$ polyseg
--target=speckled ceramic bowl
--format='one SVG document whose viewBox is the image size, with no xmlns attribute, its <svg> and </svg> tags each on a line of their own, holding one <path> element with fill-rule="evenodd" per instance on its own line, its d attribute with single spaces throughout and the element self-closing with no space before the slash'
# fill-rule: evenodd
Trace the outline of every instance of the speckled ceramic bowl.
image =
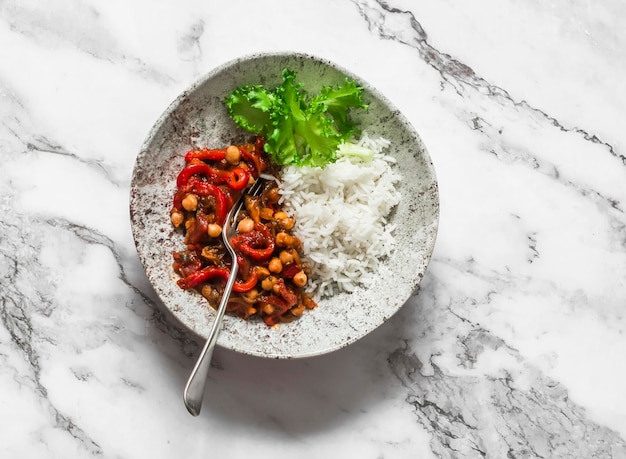
<svg viewBox="0 0 626 459">
<path fill-rule="evenodd" d="M 248 140 L 251 136 L 237 128 L 228 116 L 223 103 L 224 96 L 242 84 L 261 84 L 272 87 L 280 83 L 282 68 L 289 68 L 297 72 L 298 79 L 311 92 L 319 90 L 322 85 L 339 84 L 347 76 L 355 80 L 365 88 L 364 97 L 370 109 L 355 117 L 371 136 L 383 136 L 391 141 L 391 147 L 386 151 L 397 159 L 403 179 L 400 188 L 402 199 L 391 220 L 396 226 L 397 247 L 380 272 L 377 281 L 350 294 L 342 294 L 320 301 L 317 309 L 306 311 L 300 319 L 271 329 L 259 320 L 245 320 L 226 315 L 218 342 L 223 347 L 247 354 L 272 358 L 294 358 L 323 354 L 347 346 L 380 326 L 402 306 L 418 286 L 431 256 L 437 232 L 439 210 L 438 187 L 431 160 L 419 136 L 402 114 L 387 101 L 385 97 L 359 77 L 332 63 L 310 55 L 290 53 L 251 54 L 228 63 L 214 70 L 179 96 L 154 125 L 138 155 L 131 183 L 130 209 L 132 229 L 138 253 L 148 277 L 166 308 L 191 331 L 207 338 L 215 313 L 200 295 L 193 291 L 182 291 L 176 284 L 177 276 L 171 268 L 173 251 L 182 249 L 183 243 L 180 234 L 174 232 L 169 217 L 176 176 L 183 166 L 185 153 L 190 149 L 205 146 L 216 148 Z"/>
</svg>

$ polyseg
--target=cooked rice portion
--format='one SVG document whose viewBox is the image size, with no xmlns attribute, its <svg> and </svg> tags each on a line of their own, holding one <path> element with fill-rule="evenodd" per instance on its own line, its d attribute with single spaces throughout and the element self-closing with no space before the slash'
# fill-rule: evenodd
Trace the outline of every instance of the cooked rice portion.
<svg viewBox="0 0 626 459">
<path fill-rule="evenodd" d="M 303 241 L 305 254 L 312 269 L 309 287 L 315 289 L 317 297 L 329 296 L 341 291 L 351 292 L 359 285 L 366 285 L 377 273 L 381 261 L 391 254 L 395 246 L 394 225 L 387 222 L 387 218 L 400 199 L 400 193 L 395 188 L 401 177 L 395 170 L 395 159 L 382 153 L 390 144 L 384 138 L 369 138 L 365 132 L 358 142 L 345 150 L 354 150 L 358 155 L 342 156 L 342 148 L 338 152 L 339 160 L 322 168 L 289 166 L 283 169 L 279 186 L 283 204 L 289 214 L 294 215 L 297 222 L 293 232 Z M 368 157 L 365 161 L 360 157 Z"/>
</svg>

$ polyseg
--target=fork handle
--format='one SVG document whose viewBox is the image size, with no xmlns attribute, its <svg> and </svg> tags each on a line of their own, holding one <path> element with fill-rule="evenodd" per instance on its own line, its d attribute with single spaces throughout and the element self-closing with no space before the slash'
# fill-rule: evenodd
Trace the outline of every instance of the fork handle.
<svg viewBox="0 0 626 459">
<path fill-rule="evenodd" d="M 183 399 L 186 407 L 190 414 L 197 417 L 200 413 L 204 392 L 212 357 L 228 302 L 237 275 L 238 265 L 235 261 L 231 267 L 231 271 L 214 320 L 212 327 L 194 368 L 191 373 L 183 393 Z"/>
</svg>

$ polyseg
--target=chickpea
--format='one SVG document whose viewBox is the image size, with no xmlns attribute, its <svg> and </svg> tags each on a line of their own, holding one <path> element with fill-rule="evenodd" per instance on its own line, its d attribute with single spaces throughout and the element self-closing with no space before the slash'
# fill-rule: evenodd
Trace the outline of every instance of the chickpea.
<svg viewBox="0 0 626 459">
<path fill-rule="evenodd" d="M 195 211 L 197 208 L 198 203 L 198 199 L 196 195 L 191 193 L 186 195 L 184 199 L 182 201 L 182 205 L 185 210 L 190 211 Z"/>
<path fill-rule="evenodd" d="M 284 250 L 280 252 L 279 257 L 282 264 L 285 265 L 289 264 L 294 262 L 294 259 L 293 255 L 290 250 Z"/>
<path fill-rule="evenodd" d="M 274 306 L 268 303 L 268 304 L 265 305 L 262 310 L 264 314 L 269 315 L 271 315 L 274 311 L 275 310 Z"/>
<path fill-rule="evenodd" d="M 306 274 L 302 270 L 300 271 L 294 275 L 293 280 L 294 284 L 299 287 L 304 287 L 302 286 L 306 285 L 308 279 Z"/>
<path fill-rule="evenodd" d="M 283 232 L 279 232 L 276 236 L 276 240 L 275 241 L 277 245 L 283 247 L 287 246 L 291 236 L 287 235 L 289 234 Z"/>
<path fill-rule="evenodd" d="M 209 236 L 215 238 L 219 237 L 222 231 L 221 225 L 213 223 L 210 223 L 207 228 L 207 232 Z"/>
<path fill-rule="evenodd" d="M 268 201 L 273 203 L 277 203 L 280 199 L 280 194 L 278 190 L 278 188 L 272 188 L 272 189 L 268 191 L 266 196 Z"/>
<path fill-rule="evenodd" d="M 221 263 L 221 255 L 220 257 L 219 251 L 216 247 L 206 246 L 204 248 L 203 246 L 201 253 L 201 257 L 217 265 L 217 264 Z"/>
<path fill-rule="evenodd" d="M 174 227 L 178 227 L 182 224 L 184 220 L 184 216 L 182 212 L 177 211 L 173 211 L 171 214 L 171 221 L 174 226 Z"/>
<path fill-rule="evenodd" d="M 294 263 L 296 263 L 298 265 L 302 265 L 301 260 L 297 250 L 292 249 L 290 252 L 293 255 L 294 259 Z M 310 275 L 310 270 L 309 272 L 308 268 L 304 268 L 306 274 L 309 275 Z"/>
<path fill-rule="evenodd" d="M 286 230 L 292 229 L 295 223 L 295 220 L 283 211 L 279 211 L 273 214 L 273 218 L 275 222 L 277 222 L 280 227 Z"/>
<path fill-rule="evenodd" d="M 281 285 L 278 283 L 277 283 L 273 285 L 272 290 L 275 294 L 279 295 L 281 291 Z"/>
<path fill-rule="evenodd" d="M 297 317 L 301 316 L 304 311 L 305 308 L 303 304 L 298 304 L 298 305 L 294 307 L 290 310 L 291 314 Z"/>
<path fill-rule="evenodd" d="M 284 211 L 279 211 L 275 213 L 273 218 L 278 221 L 289 217 L 288 216 Z"/>
<path fill-rule="evenodd" d="M 303 302 L 304 306 L 308 309 L 313 309 L 317 307 L 317 303 L 312 299 L 305 295 L 303 298 Z"/>
<path fill-rule="evenodd" d="M 276 243 L 279 247 L 300 248 L 300 242 L 298 238 L 290 235 L 284 232 L 279 232 L 276 236 Z"/>
<path fill-rule="evenodd" d="M 236 165 L 240 162 L 241 154 L 239 149 L 237 146 L 231 145 L 226 150 L 225 158 L 228 163 L 232 165 Z"/>
<path fill-rule="evenodd" d="M 278 221 L 279 224 L 283 229 L 288 230 L 292 229 L 295 223 L 294 219 L 290 217 L 288 217 Z"/>
<path fill-rule="evenodd" d="M 276 257 L 273 257 L 268 264 L 268 268 L 270 272 L 275 273 L 279 273 L 281 272 L 283 267 L 280 259 Z"/>
<path fill-rule="evenodd" d="M 261 282 L 261 286 L 263 289 L 268 291 L 272 289 L 277 280 L 277 278 L 271 275 L 267 277 Z"/>
<path fill-rule="evenodd" d="M 255 268 L 257 277 L 261 280 L 263 280 L 270 276 L 270 272 L 267 268 L 258 266 L 258 267 Z"/>
<path fill-rule="evenodd" d="M 220 297 L 220 293 L 209 285 L 205 284 L 202 288 L 201 291 L 202 295 L 208 300 L 210 306 L 214 308 L 215 308 L 218 301 Z"/>
<path fill-rule="evenodd" d="M 264 220 L 270 220 L 273 218 L 274 212 L 271 208 L 269 208 L 265 207 L 267 208 L 262 208 L 260 211 L 260 218 Z"/>
<path fill-rule="evenodd" d="M 212 295 L 212 287 L 208 285 L 204 285 L 201 290 L 202 295 L 206 298 L 209 299 Z"/>
<path fill-rule="evenodd" d="M 244 293 L 243 296 L 244 301 L 253 304 L 255 303 L 258 297 L 259 293 L 257 289 L 252 289 L 249 291 Z"/>
<path fill-rule="evenodd" d="M 243 218 L 239 223 L 237 227 L 237 231 L 240 233 L 247 233 L 253 230 L 254 228 L 254 222 L 255 221 L 250 218 Z"/>
</svg>

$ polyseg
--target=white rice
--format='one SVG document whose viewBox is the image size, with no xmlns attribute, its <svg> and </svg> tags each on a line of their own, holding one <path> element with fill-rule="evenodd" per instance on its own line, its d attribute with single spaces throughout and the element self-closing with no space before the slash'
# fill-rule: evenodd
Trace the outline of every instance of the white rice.
<svg viewBox="0 0 626 459">
<path fill-rule="evenodd" d="M 340 157 L 336 162 L 320 168 L 290 166 L 283 168 L 279 185 L 285 210 L 296 218 L 294 234 L 302 240 L 305 256 L 312 270 L 308 285 L 318 299 L 342 291 L 352 292 L 357 286 L 366 284 L 373 278 L 382 260 L 391 254 L 395 245 L 394 225 L 388 223 L 387 217 L 400 200 L 400 194 L 394 186 L 400 181 L 400 176 L 395 170 L 395 159 L 382 153 L 390 143 L 384 138 L 371 138 L 365 132 L 356 144 L 374 152 L 372 161 L 364 161 L 351 157 Z"/>
</svg>

